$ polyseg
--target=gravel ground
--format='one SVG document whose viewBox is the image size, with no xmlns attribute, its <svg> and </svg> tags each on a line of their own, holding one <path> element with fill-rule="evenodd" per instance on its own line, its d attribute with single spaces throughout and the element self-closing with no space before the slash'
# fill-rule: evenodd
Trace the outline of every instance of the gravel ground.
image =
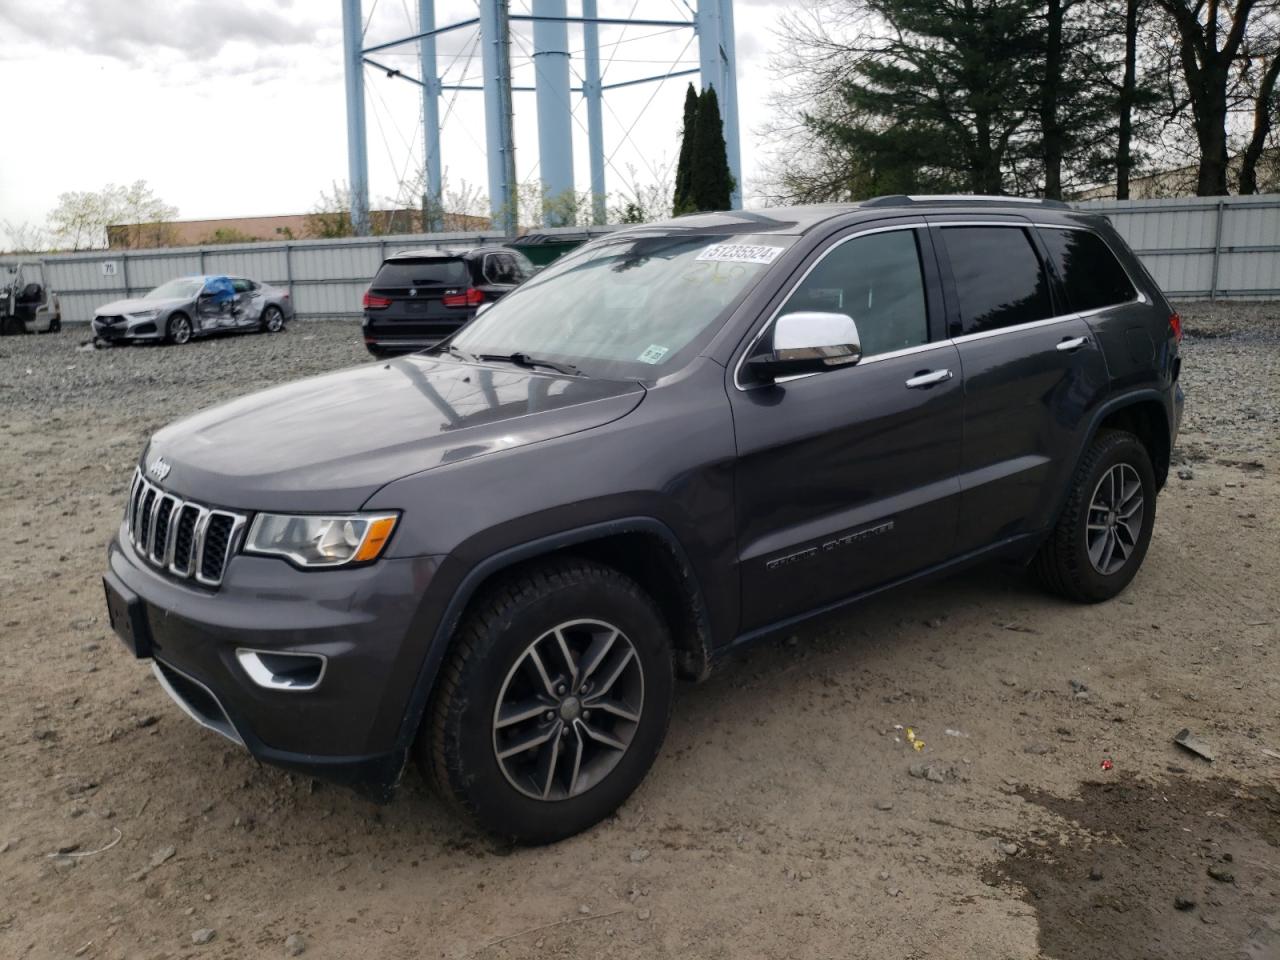
<svg viewBox="0 0 1280 960">
<path fill-rule="evenodd" d="M 82 332 L 0 340 L 0 461 L 8 493 L 0 512 L 0 682 L 0 958 L 417 957 L 671 957 L 1082 958 L 1280 956 L 1280 708 L 1277 504 L 1280 500 L 1280 304 L 1182 304 L 1187 411 L 1175 475 L 1162 495 L 1150 555 L 1130 590 L 1111 604 L 1080 608 L 1047 597 L 1000 566 L 891 594 L 742 655 L 701 686 L 682 686 L 667 744 L 648 780 L 613 820 L 555 847 L 510 850 L 458 823 L 411 774 L 393 804 L 377 808 L 344 791 L 264 767 L 186 720 L 108 632 L 98 579 L 132 466 L 149 432 L 173 418 L 248 390 L 365 360 L 354 323 L 299 323 L 283 336 L 248 336 L 170 347 L 77 351 Z M 1185 726 L 1214 746 L 1212 765 L 1177 749 L 1170 738 Z M 906 725 L 926 744 L 918 753 L 905 740 Z"/>
</svg>

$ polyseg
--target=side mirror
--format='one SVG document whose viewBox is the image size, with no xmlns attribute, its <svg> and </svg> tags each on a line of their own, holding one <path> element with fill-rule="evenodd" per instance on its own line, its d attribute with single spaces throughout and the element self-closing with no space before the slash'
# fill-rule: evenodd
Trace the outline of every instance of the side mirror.
<svg viewBox="0 0 1280 960">
<path fill-rule="evenodd" d="M 480 316 L 493 306 L 493 301 L 488 301 L 478 306 L 473 318 L 477 318 Z"/>
<path fill-rule="evenodd" d="M 850 316 L 838 313 L 805 311 L 786 314 L 778 318 L 773 325 L 772 349 L 757 354 L 749 359 L 749 367 L 761 379 L 771 381 L 781 377 L 821 371 L 836 367 L 855 364 L 862 358 L 860 340 L 855 321 Z"/>
</svg>

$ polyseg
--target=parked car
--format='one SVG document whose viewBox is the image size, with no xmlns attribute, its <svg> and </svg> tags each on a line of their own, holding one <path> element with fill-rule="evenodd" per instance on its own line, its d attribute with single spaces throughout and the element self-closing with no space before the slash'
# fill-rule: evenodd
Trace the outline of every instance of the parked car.
<svg viewBox="0 0 1280 960">
<path fill-rule="evenodd" d="M 42 264 L 35 260 L 8 265 L 0 275 L 0 335 L 49 332 L 60 332 L 62 320 L 59 297 L 47 285 Z"/>
<path fill-rule="evenodd" d="M 611 813 L 638 785 L 660 749 L 671 713 L 674 677 L 704 678 L 716 661 L 752 642 L 892 587 L 997 558 L 1026 564 L 1049 589 L 1078 602 L 1106 601 L 1127 587 L 1144 559 L 1182 410 L 1178 314 L 1106 220 L 1045 201 L 892 197 L 854 204 L 695 215 L 609 234 L 558 260 L 433 351 L 302 380 L 204 411 L 156 432 L 141 456 L 104 578 L 112 624 L 188 714 L 266 761 L 357 785 L 385 799 L 411 756 L 446 796 L 491 831 L 527 842 L 553 841 L 585 829 Z"/>
<path fill-rule="evenodd" d="M 400 252 L 386 259 L 364 295 L 362 329 L 366 347 L 372 355 L 379 357 L 418 350 L 439 343 L 471 320 L 484 305 L 495 302 L 534 274 L 535 269 L 525 254 L 508 246 L 487 246 L 455 252 L 428 249 Z"/>
<path fill-rule="evenodd" d="M 196 337 L 227 332 L 280 332 L 295 314 L 288 290 L 246 278 L 211 275 L 200 275 L 171 280 L 139 298 L 115 301 L 98 308 L 92 320 L 94 337 L 107 343 L 159 341 L 181 345 Z"/>
</svg>

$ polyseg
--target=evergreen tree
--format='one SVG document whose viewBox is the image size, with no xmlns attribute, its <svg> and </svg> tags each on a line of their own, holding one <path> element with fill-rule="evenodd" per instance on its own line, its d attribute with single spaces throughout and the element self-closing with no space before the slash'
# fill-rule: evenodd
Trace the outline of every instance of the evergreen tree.
<svg viewBox="0 0 1280 960">
<path fill-rule="evenodd" d="M 691 197 L 699 211 L 729 210 L 734 182 L 728 166 L 726 145 L 716 91 L 712 86 L 704 91 L 699 99 L 697 117 L 695 151 L 696 162 L 691 179 Z"/>
<path fill-rule="evenodd" d="M 674 214 L 728 209 L 735 183 L 728 166 L 726 145 L 718 100 L 714 88 L 709 88 L 700 95 L 695 94 L 691 85 L 685 103 L 685 130 L 678 159 L 673 206 Z"/>
<path fill-rule="evenodd" d="M 699 98 L 691 82 L 687 89 L 684 107 L 681 145 L 676 168 L 673 208 L 675 214 L 687 213 L 697 208 L 691 204 L 690 191 L 690 182 L 692 167 L 692 158 L 698 110 Z"/>
</svg>

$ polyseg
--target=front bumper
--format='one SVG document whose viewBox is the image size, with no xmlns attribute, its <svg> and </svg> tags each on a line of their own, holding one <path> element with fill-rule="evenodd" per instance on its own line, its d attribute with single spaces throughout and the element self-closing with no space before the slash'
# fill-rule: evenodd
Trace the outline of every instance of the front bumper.
<svg viewBox="0 0 1280 960">
<path fill-rule="evenodd" d="M 104 341 L 158 340 L 162 338 L 158 320 L 126 320 L 107 323 L 95 316 L 90 323 L 95 337 Z"/>
<path fill-rule="evenodd" d="M 148 565 L 121 531 L 109 548 L 107 580 L 138 597 L 154 669 L 169 695 L 196 721 L 243 745 L 259 760 L 363 788 L 381 799 L 388 795 L 404 764 L 409 744 L 403 735 L 403 721 L 434 630 L 423 622 L 423 598 L 439 565 L 438 558 L 387 559 L 350 570 L 302 571 L 273 558 L 236 555 L 229 561 L 222 584 L 216 591 L 172 578 Z M 237 653 L 250 650 L 273 655 L 299 654 L 324 659 L 320 682 L 308 689 L 266 687 L 252 677 Z"/>
</svg>

